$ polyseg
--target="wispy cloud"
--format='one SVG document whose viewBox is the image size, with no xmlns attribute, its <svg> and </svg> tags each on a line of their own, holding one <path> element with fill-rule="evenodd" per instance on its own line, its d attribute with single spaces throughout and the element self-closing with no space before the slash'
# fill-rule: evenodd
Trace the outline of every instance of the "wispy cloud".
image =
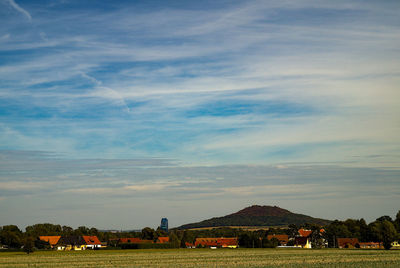
<svg viewBox="0 0 400 268">
<path fill-rule="evenodd" d="M 48 186 L 54 183 L 50 183 L 46 182 L 47 183 L 39 182 L 31 182 L 27 181 L 21 182 L 15 181 L 17 182 L 1 182 L 0 180 L 0 188 L 3 190 L 11 190 L 15 191 L 26 190 L 31 190 L 29 191 L 45 188 L 46 186 Z"/>
<path fill-rule="evenodd" d="M 25 16 L 26 16 L 29 21 L 33 20 L 32 19 L 31 15 L 30 14 L 27 10 L 24 9 L 20 6 L 13 0 L 6 0 L 13 8 Z"/>
<path fill-rule="evenodd" d="M 292 1 L 239 1 L 198 3 L 191 0 L 178 5 L 165 0 L 157 6 L 147 3 L 113 1 L 97 5 L 67 1 L 49 5 L 9 0 L 0 3 L 7 9 L 0 9 L 2 26 L 0 30 L 0 178 L 6 198 L 3 203 L 11 202 L 12 195 L 24 197 L 30 188 L 36 193 L 46 192 L 61 203 L 68 197 L 74 197 L 75 202 L 88 202 L 86 195 L 95 198 L 105 197 L 110 208 L 123 201 L 146 200 L 147 196 L 156 196 L 158 202 L 180 207 L 180 211 L 188 211 L 178 203 L 182 200 L 201 211 L 202 207 L 192 200 L 201 200 L 210 206 L 211 202 L 229 200 L 233 206 L 245 202 L 273 202 L 273 198 L 266 198 L 268 192 L 276 199 L 289 201 L 294 199 L 291 189 L 303 189 L 309 206 L 315 200 L 339 196 L 326 189 L 334 186 L 332 181 L 363 186 L 377 196 L 383 191 L 368 173 L 384 177 L 385 183 L 395 188 L 400 156 L 398 116 L 400 112 L 398 47 L 400 43 L 399 3 L 395 1 Z M 361 204 L 366 194 L 354 186 L 348 194 Z M 31 23 L 16 16 L 16 12 L 26 17 Z M 36 194 L 36 202 L 46 203 Z M 24 182 L 31 186 L 23 189 Z"/>
</svg>

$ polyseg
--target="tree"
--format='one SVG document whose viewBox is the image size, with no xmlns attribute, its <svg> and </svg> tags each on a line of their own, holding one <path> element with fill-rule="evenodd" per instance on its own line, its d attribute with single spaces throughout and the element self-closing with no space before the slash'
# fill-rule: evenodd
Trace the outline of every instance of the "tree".
<svg viewBox="0 0 400 268">
<path fill-rule="evenodd" d="M 186 229 L 183 233 L 181 240 L 181 242 L 180 247 L 182 248 L 186 248 L 186 242 L 191 243 L 193 243 L 195 239 L 193 233 L 193 232 L 187 230 Z"/>
<path fill-rule="evenodd" d="M 389 249 L 391 248 L 391 244 L 397 237 L 397 232 L 392 222 L 388 221 L 383 221 L 382 224 L 382 231 L 381 236 L 382 234 L 384 248 L 388 250 Z"/>
<path fill-rule="evenodd" d="M 90 228 L 88 232 L 90 234 L 88 235 L 95 236 L 99 236 L 99 232 L 98 229 L 97 229 L 93 227 L 91 228 Z"/>
<path fill-rule="evenodd" d="M 156 229 L 156 235 L 157 237 L 161 237 L 168 236 L 168 233 L 163 230 L 159 227 Z"/>
<path fill-rule="evenodd" d="M 146 227 L 142 229 L 141 234 L 141 238 L 145 240 L 154 240 L 156 238 L 156 234 L 155 230 L 149 227 Z"/>
<path fill-rule="evenodd" d="M 310 237 L 312 248 L 322 248 L 326 245 L 324 245 L 324 240 L 320 232 L 320 229 L 316 229 L 314 230 L 313 230 L 310 236 Z"/>
<path fill-rule="evenodd" d="M 30 236 L 25 239 L 23 247 L 25 253 L 29 254 L 34 252 L 34 239 Z"/>
<path fill-rule="evenodd" d="M 392 222 L 388 221 L 389 220 L 386 220 L 382 221 L 375 221 L 375 222 L 371 224 L 371 229 L 370 229 L 373 235 L 379 241 L 383 242 L 383 244 L 384 248 L 388 250 L 389 249 L 391 248 L 391 244 L 397 237 L 397 232 Z"/>
<path fill-rule="evenodd" d="M 360 241 L 365 242 L 371 241 L 369 239 L 369 231 L 368 226 L 363 218 L 361 218 L 358 222 L 360 229 Z"/>
<path fill-rule="evenodd" d="M 79 236 L 84 235 L 89 235 L 90 233 L 90 232 L 89 228 L 88 228 L 84 226 L 79 226 L 74 232 L 74 234 Z"/>
<path fill-rule="evenodd" d="M 250 234 L 244 233 L 239 236 L 238 240 L 240 247 L 244 247 L 248 248 L 252 247 L 252 240 L 249 235 Z"/>
<path fill-rule="evenodd" d="M 268 240 L 265 236 L 262 240 L 262 247 L 265 248 L 276 248 L 279 244 L 280 243 L 278 239 L 275 237 L 274 237 L 270 240 Z"/>
<path fill-rule="evenodd" d="M 35 239 L 37 240 L 34 240 L 34 244 L 35 248 L 40 249 L 50 249 L 51 247 L 50 243 L 48 241 L 44 241 L 39 239 Z"/>
<path fill-rule="evenodd" d="M 69 236 L 73 234 L 73 228 L 72 228 L 68 226 L 62 226 L 62 235 L 65 236 Z"/>
<path fill-rule="evenodd" d="M 398 233 L 400 234 L 400 210 L 399 210 L 396 215 L 396 218 L 394 222 L 395 227 Z"/>
<path fill-rule="evenodd" d="M 386 216 L 382 216 L 376 219 L 376 221 L 381 221 L 379 222 L 387 221 L 392 222 L 392 218 L 390 216 L 384 215 Z"/>
<path fill-rule="evenodd" d="M 298 231 L 299 227 L 298 229 L 297 225 L 293 224 L 291 224 L 287 227 L 289 227 L 286 233 L 287 233 L 287 235 L 291 238 L 293 238 L 297 236 L 298 235 Z"/>
<path fill-rule="evenodd" d="M 361 239 L 360 225 L 359 224 L 358 220 L 351 219 L 347 219 L 344 223 L 351 234 L 351 237 L 355 237 L 356 238 Z"/>
<path fill-rule="evenodd" d="M 328 246 L 331 247 L 337 247 L 336 240 L 337 238 L 344 237 L 352 237 L 351 233 L 343 222 L 336 220 L 329 225 L 325 227 L 324 237 L 328 242 Z"/>
<path fill-rule="evenodd" d="M 17 226 L 13 225 L 6 225 L 8 226 L 3 226 L 3 227 L 0 233 L 0 243 L 6 245 L 11 248 L 19 248 L 23 245 L 23 241 L 22 239 L 23 235 L 22 232 Z"/>
<path fill-rule="evenodd" d="M 177 235 L 173 232 L 172 231 L 169 237 L 169 241 L 171 245 L 175 248 L 179 248 L 180 246 L 180 241 Z"/>
<path fill-rule="evenodd" d="M 48 235 L 52 235 L 50 236 L 57 235 L 61 235 L 62 229 L 60 225 L 56 225 L 48 223 L 44 223 L 40 224 L 36 224 L 31 226 L 27 226 L 26 229 L 26 234 L 33 237 Z"/>
</svg>

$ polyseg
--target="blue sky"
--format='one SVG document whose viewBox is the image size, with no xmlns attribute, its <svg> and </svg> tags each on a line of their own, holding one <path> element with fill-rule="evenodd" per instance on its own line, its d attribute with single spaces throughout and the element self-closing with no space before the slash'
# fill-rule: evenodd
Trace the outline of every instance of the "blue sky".
<svg viewBox="0 0 400 268">
<path fill-rule="evenodd" d="M 84 225 L 102 228 L 131 229 L 147 226 L 156 227 L 162 217 L 168 217 L 172 226 L 230 213 L 252 204 L 277 205 L 292 211 L 329 219 L 365 218 L 368 222 L 384 214 L 395 216 L 400 198 L 400 92 L 400 22 L 398 1 L 165 1 L 34 1 L 0 0 L 0 215 L 0 225 L 13 224 L 24 226 L 40 222 L 51 222 L 75 226 Z"/>
</svg>

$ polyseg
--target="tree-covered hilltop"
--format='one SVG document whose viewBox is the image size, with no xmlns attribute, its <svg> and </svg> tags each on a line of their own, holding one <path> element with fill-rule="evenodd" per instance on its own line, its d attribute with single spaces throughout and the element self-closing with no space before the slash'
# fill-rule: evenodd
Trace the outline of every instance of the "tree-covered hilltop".
<svg viewBox="0 0 400 268">
<path fill-rule="evenodd" d="M 248 207 L 237 212 L 226 216 L 213 218 L 196 223 L 186 224 L 177 228 L 180 229 L 186 229 L 210 227 L 237 226 L 287 226 L 291 224 L 299 225 L 307 223 L 321 225 L 323 226 L 329 224 L 331 221 L 323 219 L 315 218 L 306 215 L 293 213 L 285 209 L 274 206 L 263 206 L 253 205 L 255 206 Z"/>
</svg>

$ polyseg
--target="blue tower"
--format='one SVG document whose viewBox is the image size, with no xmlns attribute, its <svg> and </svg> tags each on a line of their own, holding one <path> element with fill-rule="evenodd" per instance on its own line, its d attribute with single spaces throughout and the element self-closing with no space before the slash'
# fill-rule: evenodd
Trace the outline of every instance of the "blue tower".
<svg viewBox="0 0 400 268">
<path fill-rule="evenodd" d="M 168 219 L 166 218 L 162 218 L 161 221 L 160 229 L 166 232 L 168 232 Z"/>
</svg>

